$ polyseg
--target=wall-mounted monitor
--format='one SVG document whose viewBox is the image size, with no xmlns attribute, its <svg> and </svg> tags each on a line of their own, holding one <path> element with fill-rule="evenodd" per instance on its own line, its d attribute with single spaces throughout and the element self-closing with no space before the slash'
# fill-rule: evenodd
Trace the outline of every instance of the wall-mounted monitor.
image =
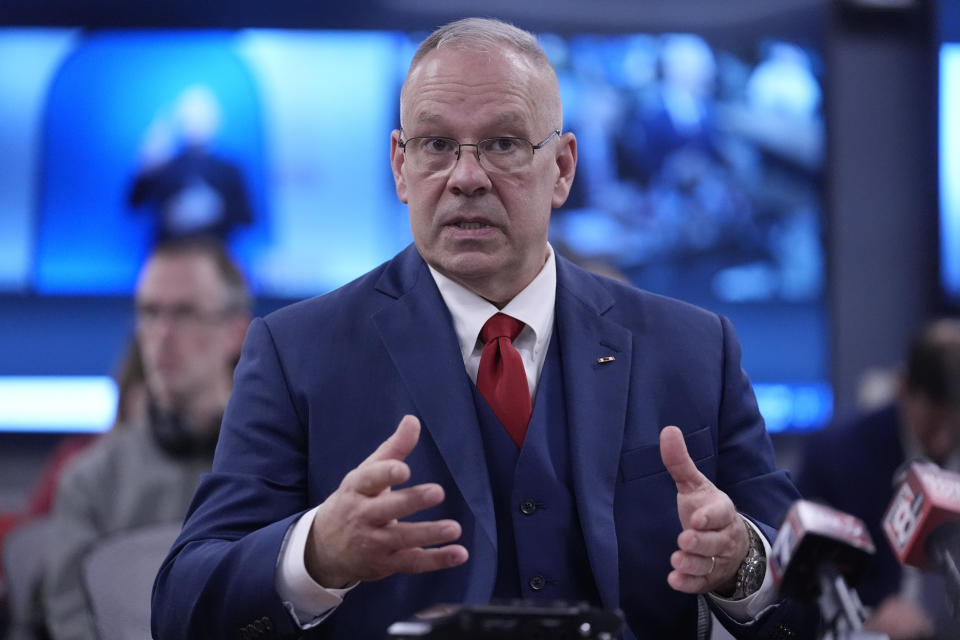
<svg viewBox="0 0 960 640">
<path fill-rule="evenodd" d="M 944 307 L 955 311 L 960 310 L 960 4 L 949 0 L 940 0 L 936 3 L 938 96 L 937 121 L 939 229 L 939 286 Z"/>
<path fill-rule="evenodd" d="M 388 259 L 411 240 L 405 207 L 396 200 L 388 159 L 390 130 L 398 126 L 398 92 L 419 36 L 397 31 L 31 29 L 0 27 L 0 60 L 17 62 L 0 66 L 0 140 L 4 141 L 4 170 L 0 175 L 0 290 L 11 296 L 130 296 L 142 259 L 159 238 L 204 230 L 221 235 L 242 263 L 258 296 L 291 299 L 324 293 Z M 731 316 L 744 341 L 744 365 L 765 392 L 772 429 L 819 426 L 829 415 L 822 196 L 825 137 L 822 61 L 818 43 L 789 41 L 768 34 L 717 41 L 686 33 L 539 35 L 558 72 L 565 108 L 564 128 L 577 134 L 580 155 L 576 182 L 567 205 L 554 214 L 551 240 L 560 252 L 653 291 L 678 297 Z"/>
<path fill-rule="evenodd" d="M 940 277 L 941 289 L 948 304 L 955 308 L 960 308 L 960 39 L 941 44 L 939 56 L 939 178 L 940 200 L 939 217 Z"/>
</svg>

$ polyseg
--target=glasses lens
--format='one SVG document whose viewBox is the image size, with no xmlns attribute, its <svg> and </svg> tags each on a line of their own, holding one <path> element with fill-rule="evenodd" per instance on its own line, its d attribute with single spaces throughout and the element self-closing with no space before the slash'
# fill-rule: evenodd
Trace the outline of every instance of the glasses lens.
<svg viewBox="0 0 960 640">
<path fill-rule="evenodd" d="M 418 169 L 429 171 L 444 171 L 452 166 L 456 160 L 459 145 L 455 140 L 439 137 L 418 137 L 407 140 L 405 152 Z"/>
<path fill-rule="evenodd" d="M 509 137 L 500 137 L 483 140 L 479 144 L 479 149 L 482 162 L 494 169 L 507 172 L 523 168 L 530 162 L 533 156 L 533 144 L 524 139 Z"/>
</svg>

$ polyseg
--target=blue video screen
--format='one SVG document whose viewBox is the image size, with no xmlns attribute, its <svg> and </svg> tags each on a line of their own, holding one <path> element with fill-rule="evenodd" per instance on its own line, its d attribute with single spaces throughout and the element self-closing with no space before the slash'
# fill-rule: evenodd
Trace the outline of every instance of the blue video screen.
<svg viewBox="0 0 960 640">
<path fill-rule="evenodd" d="M 49 294 L 128 294 L 152 240 L 219 221 L 219 229 L 247 268 L 257 291 L 268 296 L 303 297 L 326 291 L 386 259 L 410 240 L 404 209 L 396 199 L 387 161 L 388 132 L 397 125 L 397 95 L 415 42 L 407 34 L 386 32 L 194 31 L 46 31 L 0 30 L 0 53 L 23 64 L 3 66 L 0 83 L 6 97 L 1 128 L 11 147 L 10 171 L 3 172 L 3 244 L 0 286 Z M 819 60 L 811 50 L 772 39 L 742 53 L 721 50 L 692 34 L 541 37 L 558 70 L 566 111 L 565 127 L 578 135 L 581 162 L 571 200 L 554 217 L 553 236 L 560 249 L 589 262 L 604 262 L 651 289 L 671 288 L 670 275 L 697 265 L 696 277 L 721 301 L 814 300 L 823 293 L 820 184 L 824 145 Z"/>
<path fill-rule="evenodd" d="M 939 95 L 939 177 L 940 199 L 939 236 L 940 242 L 940 273 L 941 287 L 948 302 L 960 307 L 960 116 L 960 43 L 944 43 L 940 48 Z"/>
<path fill-rule="evenodd" d="M 0 293 L 45 296 L 130 296 L 141 264 L 154 242 L 167 236 L 209 229 L 223 238 L 243 266 L 257 296 L 295 300 L 332 290 L 391 257 L 412 240 L 405 206 L 396 199 L 389 163 L 389 133 L 398 126 L 399 90 L 420 35 L 383 31 L 208 30 L 107 30 L 0 28 L 0 59 L 18 62 L 0 65 L 0 134 L 5 154 L 0 183 Z M 556 68 L 564 104 L 564 128 L 576 133 L 580 153 L 576 181 L 566 206 L 554 212 L 550 239 L 557 251 L 586 266 L 730 316 L 743 340 L 745 366 L 782 429 L 817 427 L 830 415 L 822 205 L 825 138 L 821 52 L 814 46 L 765 36 L 721 45 L 690 33 L 592 34 L 538 36 Z"/>
<path fill-rule="evenodd" d="M 10 224 L 18 227 L 5 244 L 17 245 L 3 269 L 3 281 L 43 294 L 70 295 L 130 294 L 145 254 L 157 239 L 224 219 L 220 229 L 260 295 L 299 298 L 326 291 L 379 264 L 410 241 L 403 210 L 394 195 L 385 148 L 394 119 L 397 82 L 396 55 L 403 51 L 404 35 L 391 33 L 165 32 L 60 32 L 6 38 L 7 49 L 41 48 L 45 56 L 19 56 L 25 66 L 5 65 L 6 84 L 30 85 L 17 96 L 29 126 L 14 155 L 31 160 L 20 179 L 5 186 L 4 193 L 18 204 Z M 20 135 L 24 117 L 6 121 L 11 133 Z"/>
</svg>

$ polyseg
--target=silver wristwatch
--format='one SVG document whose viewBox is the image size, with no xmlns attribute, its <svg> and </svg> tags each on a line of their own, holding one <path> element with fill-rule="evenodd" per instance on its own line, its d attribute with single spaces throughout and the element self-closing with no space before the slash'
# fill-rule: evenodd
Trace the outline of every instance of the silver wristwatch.
<svg viewBox="0 0 960 640">
<path fill-rule="evenodd" d="M 766 558 L 763 544 L 753 527 L 744 522 L 749 538 L 749 547 L 746 555 L 737 571 L 735 587 L 733 593 L 729 598 L 733 600 L 740 600 L 756 592 L 760 587 L 765 576 L 766 568 Z"/>
</svg>

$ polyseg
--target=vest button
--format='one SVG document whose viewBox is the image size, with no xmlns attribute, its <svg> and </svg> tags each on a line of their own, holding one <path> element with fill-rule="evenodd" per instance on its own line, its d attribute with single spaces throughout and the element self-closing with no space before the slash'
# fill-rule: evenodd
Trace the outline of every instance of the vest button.
<svg viewBox="0 0 960 640">
<path fill-rule="evenodd" d="M 546 585 L 546 579 L 541 575 L 537 574 L 529 579 L 528 584 L 533 591 L 539 591 L 543 589 Z"/>
<path fill-rule="evenodd" d="M 537 509 L 536 503 L 532 499 L 527 499 L 520 502 L 519 509 L 522 514 L 528 516 L 533 514 Z"/>
</svg>

